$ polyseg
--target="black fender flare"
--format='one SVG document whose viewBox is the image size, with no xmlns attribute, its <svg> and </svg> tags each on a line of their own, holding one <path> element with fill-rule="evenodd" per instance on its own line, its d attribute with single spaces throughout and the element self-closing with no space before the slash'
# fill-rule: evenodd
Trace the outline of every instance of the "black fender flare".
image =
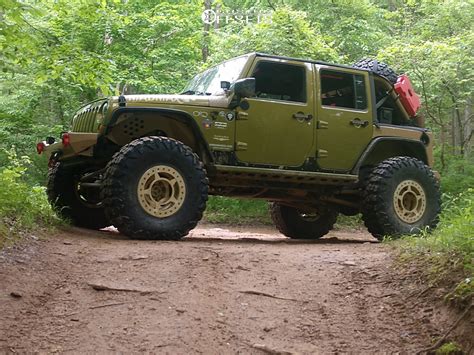
<svg viewBox="0 0 474 355">
<path fill-rule="evenodd" d="M 416 140 L 407 138 L 389 137 L 379 137 L 373 138 L 365 150 L 361 155 L 350 173 L 358 175 L 360 169 L 366 160 L 377 148 L 377 146 L 386 142 L 400 143 L 402 145 L 416 147 L 414 150 L 416 152 L 420 152 L 420 154 L 414 154 L 410 156 L 418 159 L 422 161 L 426 164 L 428 164 L 428 157 L 426 151 L 426 144 L 424 144 L 422 140 Z"/>
<path fill-rule="evenodd" d="M 209 162 L 213 163 L 214 160 L 208 144 L 203 135 L 197 123 L 190 114 L 184 111 L 174 109 L 164 108 L 135 107 L 134 107 L 121 107 L 114 111 L 110 120 L 107 124 L 105 129 L 104 135 L 106 135 L 110 132 L 120 116 L 125 113 L 146 112 L 148 113 L 151 112 L 164 114 L 171 115 L 167 118 L 172 119 L 185 124 L 190 128 L 194 135 L 197 143 L 207 157 Z"/>
</svg>

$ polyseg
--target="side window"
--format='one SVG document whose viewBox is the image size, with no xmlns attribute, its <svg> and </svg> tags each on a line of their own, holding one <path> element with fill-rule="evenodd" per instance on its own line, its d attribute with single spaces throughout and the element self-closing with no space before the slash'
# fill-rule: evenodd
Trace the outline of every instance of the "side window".
<svg viewBox="0 0 474 355">
<path fill-rule="evenodd" d="M 365 83 L 363 75 L 352 74 L 330 70 L 321 70 L 320 74 L 321 82 L 321 101 L 323 106 L 331 106 L 362 110 L 367 108 L 367 99 Z"/>
<path fill-rule="evenodd" d="M 301 102 L 306 102 L 306 69 L 302 66 L 292 65 L 262 61 L 258 63 L 252 75 L 256 80 L 256 94 L 257 98 L 268 99 Z"/>
</svg>

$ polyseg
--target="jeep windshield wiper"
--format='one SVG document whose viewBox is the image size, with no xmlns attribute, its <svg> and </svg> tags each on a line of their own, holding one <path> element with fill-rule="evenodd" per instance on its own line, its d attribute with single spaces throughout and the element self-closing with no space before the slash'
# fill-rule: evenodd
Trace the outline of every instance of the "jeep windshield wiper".
<svg viewBox="0 0 474 355">
<path fill-rule="evenodd" d="M 187 91 L 180 93 L 180 95 L 209 95 L 207 96 L 212 95 L 212 93 L 206 92 L 195 91 L 191 90 L 187 90 Z"/>
</svg>

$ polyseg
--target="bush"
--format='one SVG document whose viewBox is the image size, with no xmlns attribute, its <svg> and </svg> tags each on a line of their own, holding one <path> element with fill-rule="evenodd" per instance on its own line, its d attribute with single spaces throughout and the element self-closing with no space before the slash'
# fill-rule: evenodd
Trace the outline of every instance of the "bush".
<svg viewBox="0 0 474 355">
<path fill-rule="evenodd" d="M 447 295 L 447 300 L 464 303 L 470 299 L 474 292 L 474 188 L 469 188 L 464 192 L 454 196 L 443 194 L 443 210 L 438 228 L 431 233 L 426 231 L 419 237 L 406 237 L 396 242 L 401 251 L 401 256 L 405 259 L 422 260 L 428 264 L 428 274 L 433 284 L 449 281 L 455 274 L 457 284 L 452 292 Z"/>
<path fill-rule="evenodd" d="M 18 157 L 12 148 L 10 151 L 2 151 L 8 158 L 7 166 L 1 168 L 0 173 L 0 207 L 0 248 L 23 234 L 39 227 L 48 227 L 58 223 L 58 221 L 48 203 L 45 192 L 45 188 L 37 185 L 31 186 L 26 183 L 26 178 L 25 173 L 31 161 L 28 157 Z"/>
<path fill-rule="evenodd" d="M 456 195 L 474 186 L 474 165 L 472 158 L 468 158 L 456 156 L 450 156 L 446 161 L 446 165 L 444 171 L 441 171 L 441 188 L 444 193 L 452 195 Z"/>
</svg>

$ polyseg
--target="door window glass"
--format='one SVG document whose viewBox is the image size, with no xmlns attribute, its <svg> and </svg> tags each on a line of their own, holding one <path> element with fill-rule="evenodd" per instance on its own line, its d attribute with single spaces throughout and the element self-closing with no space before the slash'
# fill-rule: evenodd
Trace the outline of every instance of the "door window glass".
<svg viewBox="0 0 474 355">
<path fill-rule="evenodd" d="M 252 75 L 256 80 L 256 96 L 259 98 L 266 99 L 292 101 L 299 102 L 306 102 L 306 90 L 305 67 L 301 66 L 261 61 L 257 65 Z"/>
<path fill-rule="evenodd" d="M 363 75 L 353 74 L 330 70 L 321 70 L 320 74 L 321 82 L 321 101 L 323 106 L 329 106 L 340 107 L 363 110 L 367 108 L 367 97 L 364 77 Z"/>
</svg>

